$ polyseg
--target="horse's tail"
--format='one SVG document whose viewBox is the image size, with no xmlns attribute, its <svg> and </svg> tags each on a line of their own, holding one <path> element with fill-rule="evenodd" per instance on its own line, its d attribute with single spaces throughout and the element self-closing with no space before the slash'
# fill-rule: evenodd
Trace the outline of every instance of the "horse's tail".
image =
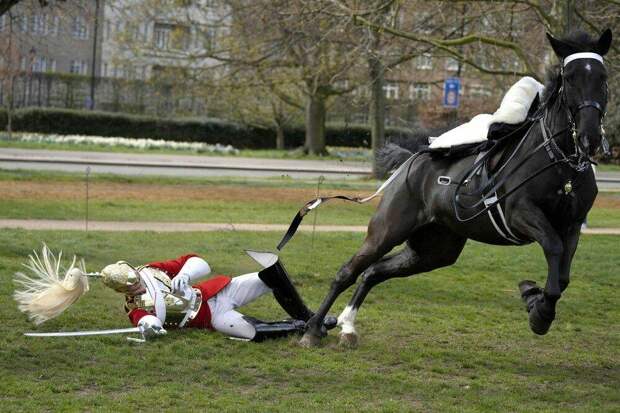
<svg viewBox="0 0 620 413">
<path fill-rule="evenodd" d="M 396 169 L 415 153 L 420 151 L 423 147 L 428 145 L 428 138 L 424 136 L 417 136 L 395 143 L 389 143 L 380 148 L 375 155 L 375 160 L 377 169 L 381 174 L 383 176 L 387 176 L 389 172 Z"/>
</svg>

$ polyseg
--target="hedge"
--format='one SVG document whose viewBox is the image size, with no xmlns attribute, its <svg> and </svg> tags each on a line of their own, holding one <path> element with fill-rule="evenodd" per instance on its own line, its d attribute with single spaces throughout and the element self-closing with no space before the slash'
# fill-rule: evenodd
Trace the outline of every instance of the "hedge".
<svg viewBox="0 0 620 413">
<path fill-rule="evenodd" d="M 74 110 L 50 108 L 26 108 L 14 111 L 12 127 L 14 131 L 63 134 L 91 135 L 117 137 L 162 139 L 180 141 L 228 144 L 240 149 L 262 149 L 275 147 L 275 130 L 238 124 L 234 122 L 217 119 L 190 119 L 174 120 L 107 112 Z M 370 147 L 370 130 L 368 126 L 355 124 L 326 124 L 326 144 L 331 146 Z M 303 127 L 285 128 L 285 142 L 288 147 L 303 146 L 305 132 Z M 387 128 L 386 135 L 400 137 L 409 135 L 409 130 L 397 128 Z M 0 109 L 0 129 L 6 129 L 7 115 L 6 109 Z"/>
</svg>

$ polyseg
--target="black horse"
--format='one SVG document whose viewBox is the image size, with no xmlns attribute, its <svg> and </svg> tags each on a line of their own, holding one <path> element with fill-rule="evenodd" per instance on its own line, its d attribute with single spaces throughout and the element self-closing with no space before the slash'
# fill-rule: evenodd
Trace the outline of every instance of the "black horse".
<svg viewBox="0 0 620 413">
<path fill-rule="evenodd" d="M 474 154 L 456 159 L 422 151 L 417 153 L 393 146 L 388 151 L 395 163 L 402 163 L 401 172 L 385 190 L 384 196 L 370 221 L 364 244 L 338 272 L 323 303 L 308 323 L 308 328 L 300 343 L 305 346 L 318 345 L 323 319 L 338 296 L 364 274 L 350 302 L 339 318 L 341 344 L 355 344 L 357 340 L 354 324 L 356 313 L 372 287 L 391 278 L 408 276 L 455 264 L 468 238 L 493 245 L 516 245 L 538 242 L 543 249 L 548 265 L 547 281 L 543 290 L 530 280 L 520 283 L 521 294 L 527 305 L 531 330 L 538 334 L 546 334 L 555 316 L 556 303 L 568 285 L 571 263 L 579 238 L 581 226 L 597 195 L 597 188 L 590 160 L 605 140 L 602 124 L 607 102 L 607 75 L 602 56 L 609 51 L 612 35 L 608 29 L 597 40 L 582 32 L 576 32 L 562 40 L 546 35 L 561 63 L 551 74 L 537 112 L 521 126 L 526 127 L 518 139 L 503 139 L 483 157 Z M 404 243 L 404 249 L 390 255 L 386 255 L 395 247 Z"/>
</svg>

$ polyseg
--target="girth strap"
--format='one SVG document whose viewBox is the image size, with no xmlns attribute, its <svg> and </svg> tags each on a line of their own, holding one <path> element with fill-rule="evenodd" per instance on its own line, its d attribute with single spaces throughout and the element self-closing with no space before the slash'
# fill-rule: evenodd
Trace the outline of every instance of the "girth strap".
<svg viewBox="0 0 620 413">
<path fill-rule="evenodd" d="M 519 245 L 526 243 L 516 236 L 511 230 L 506 221 L 501 205 L 498 201 L 497 192 L 491 197 L 484 198 L 484 203 L 486 207 L 490 207 L 487 212 L 492 225 L 500 236 L 510 242 Z"/>
</svg>

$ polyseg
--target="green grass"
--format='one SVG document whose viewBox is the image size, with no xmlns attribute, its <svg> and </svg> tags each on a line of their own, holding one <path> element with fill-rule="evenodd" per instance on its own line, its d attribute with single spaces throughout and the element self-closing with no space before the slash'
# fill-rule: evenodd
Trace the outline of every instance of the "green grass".
<svg viewBox="0 0 620 413">
<path fill-rule="evenodd" d="M 240 223 L 273 224 L 288 224 L 304 203 L 286 202 L 260 202 L 204 201 L 194 201 L 146 202 L 132 201 L 93 201 L 89 203 L 89 219 L 104 221 L 145 221 L 170 222 Z M 53 200 L 36 201 L 25 199 L 23 200 L 0 200 L 0 218 L 23 219 L 57 219 L 62 220 L 85 219 L 85 207 L 83 202 L 51 201 Z M 367 225 L 374 210 L 373 205 L 359 205 L 337 200 L 323 206 L 318 213 L 316 223 L 320 225 Z M 314 222 L 314 213 L 305 219 L 304 223 Z"/>
<path fill-rule="evenodd" d="M 264 179 L 252 179 L 228 177 L 199 178 L 145 177 L 131 177 L 112 175 L 94 175 L 91 179 L 92 184 L 103 183 L 115 183 L 126 184 L 126 192 L 131 194 L 131 185 L 145 184 L 185 186 L 192 191 L 222 191 L 222 187 L 283 188 L 299 188 L 308 190 L 308 197 L 298 202 L 284 202 L 277 199 L 258 202 L 252 200 L 222 201 L 207 199 L 203 201 L 189 200 L 177 200 L 145 202 L 133 199 L 95 200 L 89 201 L 89 219 L 109 221 L 145 221 L 288 224 L 301 206 L 315 196 L 317 181 L 282 178 Z M 85 215 L 85 200 L 39 199 L 0 199 L 0 218 L 27 219 L 83 219 Z M 314 222 L 314 213 L 318 214 L 316 220 L 317 225 L 366 225 L 375 210 L 375 206 L 370 204 L 360 205 L 338 200 L 334 200 L 324 205 L 305 219 L 306 224 Z M 84 182 L 84 176 L 75 174 L 28 171 L 0 171 L 0 181 L 48 183 L 63 182 Z M 593 228 L 602 227 L 620 227 L 620 209 L 594 207 L 588 217 L 588 226 Z M 379 181 L 369 180 L 350 181 L 328 180 L 321 185 L 321 189 L 357 191 L 359 195 L 371 194 L 377 187 Z M 616 194 L 600 193 L 599 197 L 617 198 Z"/>
<path fill-rule="evenodd" d="M 593 208 L 588 215 L 588 226 L 594 228 L 598 227 L 603 228 L 620 228 L 620 210 L 612 208 Z"/>
<path fill-rule="evenodd" d="M 31 232 L 11 230 L 0 233 L 0 294 L 2 298 L 0 348 L 2 411 L 283 411 L 327 411 L 548 412 L 567 411 L 586 412 L 617 411 L 620 404 L 620 336 L 618 326 L 620 315 L 615 237 L 583 236 L 573 267 L 573 282 L 558 307 L 558 316 L 549 334 L 541 338 L 531 333 L 515 286 L 522 278 L 544 280 L 546 264 L 538 246 L 497 248 L 470 242 L 456 265 L 423 276 L 390 281 L 373 289 L 359 315 L 360 346 L 354 350 L 341 349 L 333 332 L 318 349 L 300 349 L 291 338 L 257 344 L 231 341 L 218 334 L 201 331 L 172 331 L 166 336 L 143 345 L 130 344 L 121 336 L 56 339 L 25 338 L 20 333 L 34 329 L 13 305 L 11 277 L 29 253 L 44 240 L 54 248 L 83 255 L 90 271 L 121 258 L 140 263 L 193 251 L 203 254 L 217 273 L 238 274 L 256 269 L 240 250 L 244 248 L 268 249 L 273 247 L 281 234 L 225 233 L 158 234 L 130 233 Z M 300 234 L 284 250 L 283 259 L 311 307 L 317 307 L 337 269 L 361 243 L 361 234 L 318 234 L 312 245 L 310 235 Z M 122 297 L 92 281 L 91 292 L 61 316 L 38 328 L 43 331 L 112 328 L 128 325 L 122 310 Z M 264 297 L 241 311 L 262 318 L 278 318 L 284 315 L 271 297 Z M 352 293 L 348 291 L 337 302 L 333 311 L 341 310 Z"/>
<path fill-rule="evenodd" d="M 596 167 L 597 171 L 604 172 L 620 172 L 620 164 L 605 163 L 601 163 Z"/>
<path fill-rule="evenodd" d="M 88 178 L 91 183 L 153 184 L 162 185 L 185 185 L 190 186 L 198 184 L 205 185 L 254 186 L 272 188 L 310 188 L 316 190 L 318 181 L 314 179 L 294 179 L 288 176 L 258 178 L 226 176 L 200 177 L 179 177 L 148 175 L 140 176 L 109 174 L 93 174 Z M 28 181 L 52 183 L 57 182 L 85 182 L 85 174 L 78 174 L 69 172 L 0 169 L 0 181 Z M 350 179 L 324 178 L 320 186 L 321 189 L 337 189 L 375 191 L 382 182 L 370 178 Z"/>
</svg>

